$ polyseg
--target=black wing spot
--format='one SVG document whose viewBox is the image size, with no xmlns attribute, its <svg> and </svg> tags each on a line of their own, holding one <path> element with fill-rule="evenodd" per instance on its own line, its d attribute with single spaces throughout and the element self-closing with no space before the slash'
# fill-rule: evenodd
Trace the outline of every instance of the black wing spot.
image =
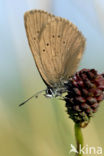
<svg viewBox="0 0 104 156">
<path fill-rule="evenodd" d="M 65 41 L 63 41 L 63 44 L 65 44 Z"/>
<path fill-rule="evenodd" d="M 58 38 L 60 38 L 60 35 L 58 35 Z"/>
<path fill-rule="evenodd" d="M 49 46 L 49 43 L 45 44 L 48 46 Z"/>
<path fill-rule="evenodd" d="M 35 40 L 36 40 L 36 37 L 32 38 Z"/>
<path fill-rule="evenodd" d="M 43 52 L 45 52 L 45 49 L 43 49 Z"/>
<path fill-rule="evenodd" d="M 53 38 L 56 36 L 52 35 Z"/>
</svg>

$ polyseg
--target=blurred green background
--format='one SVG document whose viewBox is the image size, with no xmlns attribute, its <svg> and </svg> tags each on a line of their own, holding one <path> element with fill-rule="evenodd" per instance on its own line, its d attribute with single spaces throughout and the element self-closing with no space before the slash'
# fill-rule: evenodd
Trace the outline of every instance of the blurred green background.
<svg viewBox="0 0 104 156">
<path fill-rule="evenodd" d="M 25 32 L 24 25 L 23 16 L 25 11 L 32 9 L 43 9 L 59 16 L 65 17 L 74 23 L 82 32 L 87 39 L 87 43 L 85 53 L 81 62 L 79 68 L 96 68 L 100 72 L 104 72 L 104 60 L 103 62 L 104 54 L 104 1 L 102 0 L 61 0 L 0 0 L 0 156 L 54 156 L 68 156 L 73 154 L 69 154 L 70 148 L 70 143 L 75 145 L 75 141 L 73 128 L 74 124 L 68 117 L 65 111 L 65 103 L 58 100 L 51 99 L 47 99 L 41 95 L 38 99 L 33 99 L 26 104 L 22 107 L 18 107 L 18 105 L 36 92 L 41 90 L 46 87 L 43 82 L 36 68 L 32 55 L 30 51 Z M 85 145 L 98 147 L 97 146 L 104 147 L 104 116 L 103 118 L 104 110 L 104 104 L 102 103 L 97 113 L 87 128 L 83 129 L 84 139 Z"/>
</svg>

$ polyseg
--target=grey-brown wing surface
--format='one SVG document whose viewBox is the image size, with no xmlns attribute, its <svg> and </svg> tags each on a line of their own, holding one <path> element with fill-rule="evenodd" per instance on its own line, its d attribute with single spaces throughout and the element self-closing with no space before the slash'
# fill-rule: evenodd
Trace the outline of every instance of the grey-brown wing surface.
<svg viewBox="0 0 104 156">
<path fill-rule="evenodd" d="M 81 33 L 81 32 L 78 31 L 77 27 L 67 20 L 66 20 L 62 18 L 56 18 L 48 23 L 44 28 L 39 38 L 40 57 L 41 62 L 44 72 L 47 77 L 47 83 L 51 86 L 52 86 L 56 83 L 59 83 L 60 80 L 63 79 L 67 80 L 71 75 L 73 75 L 76 70 L 80 60 L 84 51 L 85 43 L 85 39 Z"/>
<path fill-rule="evenodd" d="M 55 17 L 55 16 L 48 13 L 44 11 L 40 10 L 32 10 L 27 12 L 26 12 L 24 16 L 24 22 L 27 36 L 29 45 L 30 45 L 30 48 L 32 52 L 36 65 L 41 75 L 44 80 L 44 81 L 48 81 L 47 78 L 46 73 L 44 73 L 44 71 L 43 67 L 41 63 L 40 54 L 41 56 L 40 52 L 39 43 L 39 37 L 44 27 L 48 22 L 53 20 Z"/>
</svg>

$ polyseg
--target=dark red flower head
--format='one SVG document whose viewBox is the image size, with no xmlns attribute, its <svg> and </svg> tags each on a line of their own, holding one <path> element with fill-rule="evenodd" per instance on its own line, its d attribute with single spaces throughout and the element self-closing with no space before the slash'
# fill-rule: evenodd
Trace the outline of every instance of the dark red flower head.
<svg viewBox="0 0 104 156">
<path fill-rule="evenodd" d="M 103 74 L 98 74 L 98 72 L 94 69 L 82 69 L 82 70 L 76 73 L 69 81 L 69 85 L 68 89 L 69 91 L 65 98 L 67 110 L 67 112 L 72 120 L 77 123 L 80 124 L 81 127 L 85 127 L 89 122 L 90 119 L 97 110 L 99 106 L 99 104 L 104 98 L 104 79 Z"/>
</svg>

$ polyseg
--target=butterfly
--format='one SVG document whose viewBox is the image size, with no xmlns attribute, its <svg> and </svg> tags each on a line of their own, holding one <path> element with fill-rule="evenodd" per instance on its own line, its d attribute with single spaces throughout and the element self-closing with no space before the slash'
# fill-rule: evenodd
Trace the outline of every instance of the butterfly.
<svg viewBox="0 0 104 156">
<path fill-rule="evenodd" d="M 63 18 L 55 16 L 42 10 L 33 10 L 26 12 L 24 15 L 24 22 L 27 36 L 29 45 L 35 61 L 38 70 L 43 80 L 47 87 L 45 91 L 45 95 L 48 97 L 55 97 L 63 95 L 61 94 L 67 92 L 67 86 L 70 75 L 71 77 L 76 71 L 79 63 L 82 57 L 84 51 L 85 45 L 85 39 L 81 32 L 80 32 L 76 26 L 69 21 Z"/>
</svg>

